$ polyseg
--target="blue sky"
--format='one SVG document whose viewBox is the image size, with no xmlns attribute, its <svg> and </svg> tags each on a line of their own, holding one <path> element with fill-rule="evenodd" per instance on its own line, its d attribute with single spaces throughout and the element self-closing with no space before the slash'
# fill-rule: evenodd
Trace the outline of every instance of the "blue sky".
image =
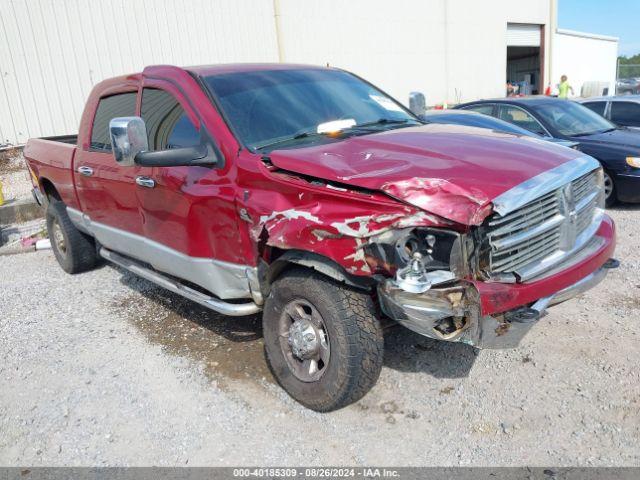
<svg viewBox="0 0 640 480">
<path fill-rule="evenodd" d="M 568 29 L 619 37 L 619 54 L 631 56 L 640 52 L 640 0 L 558 0 L 558 27 Z"/>
</svg>

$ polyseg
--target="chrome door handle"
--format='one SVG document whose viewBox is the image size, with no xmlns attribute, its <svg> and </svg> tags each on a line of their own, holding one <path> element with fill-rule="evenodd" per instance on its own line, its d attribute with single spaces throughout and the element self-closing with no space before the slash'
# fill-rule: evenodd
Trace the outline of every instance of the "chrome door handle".
<svg viewBox="0 0 640 480">
<path fill-rule="evenodd" d="M 77 170 L 79 173 L 85 176 L 92 176 L 93 174 L 93 170 L 91 167 L 85 166 L 79 166 Z"/>
<path fill-rule="evenodd" d="M 155 186 L 155 181 L 152 179 L 148 177 L 143 176 L 139 176 L 137 177 L 136 178 L 136 183 L 140 186 L 148 188 L 154 188 Z"/>
</svg>

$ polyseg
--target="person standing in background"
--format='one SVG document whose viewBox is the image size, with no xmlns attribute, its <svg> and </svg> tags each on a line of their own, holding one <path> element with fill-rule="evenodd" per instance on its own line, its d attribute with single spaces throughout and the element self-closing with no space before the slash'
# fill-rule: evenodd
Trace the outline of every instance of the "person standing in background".
<svg viewBox="0 0 640 480">
<path fill-rule="evenodd" d="M 558 86 L 558 98 L 564 99 L 568 99 L 568 95 L 569 91 L 571 91 L 571 95 L 574 95 L 574 91 L 571 85 L 569 85 L 567 76 L 566 75 L 562 75 L 560 84 Z"/>
</svg>

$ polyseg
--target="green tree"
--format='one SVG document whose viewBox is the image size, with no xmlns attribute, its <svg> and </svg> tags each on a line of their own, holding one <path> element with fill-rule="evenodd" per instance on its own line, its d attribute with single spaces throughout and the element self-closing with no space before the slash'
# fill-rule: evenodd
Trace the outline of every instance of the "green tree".
<svg viewBox="0 0 640 480">
<path fill-rule="evenodd" d="M 618 59 L 620 65 L 624 65 L 631 64 L 639 65 L 640 63 L 640 53 L 630 57 L 624 56 L 619 56 Z"/>
<path fill-rule="evenodd" d="M 625 56 L 618 56 L 618 68 L 617 77 L 621 79 L 629 78 L 633 78 L 640 77 L 640 53 L 629 57 Z"/>
</svg>

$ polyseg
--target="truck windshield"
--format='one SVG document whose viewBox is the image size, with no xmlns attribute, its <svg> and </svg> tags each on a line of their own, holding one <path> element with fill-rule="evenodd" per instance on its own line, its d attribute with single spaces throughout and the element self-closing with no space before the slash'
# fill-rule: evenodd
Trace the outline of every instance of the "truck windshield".
<svg viewBox="0 0 640 480">
<path fill-rule="evenodd" d="M 310 138 L 320 137 L 338 132 L 360 134 L 418 124 L 418 120 L 395 101 L 380 91 L 349 73 L 337 70 L 309 69 L 262 70 L 215 75 L 204 77 L 205 83 L 219 103 L 231 127 L 244 145 L 253 150 L 298 143 Z"/>
</svg>

